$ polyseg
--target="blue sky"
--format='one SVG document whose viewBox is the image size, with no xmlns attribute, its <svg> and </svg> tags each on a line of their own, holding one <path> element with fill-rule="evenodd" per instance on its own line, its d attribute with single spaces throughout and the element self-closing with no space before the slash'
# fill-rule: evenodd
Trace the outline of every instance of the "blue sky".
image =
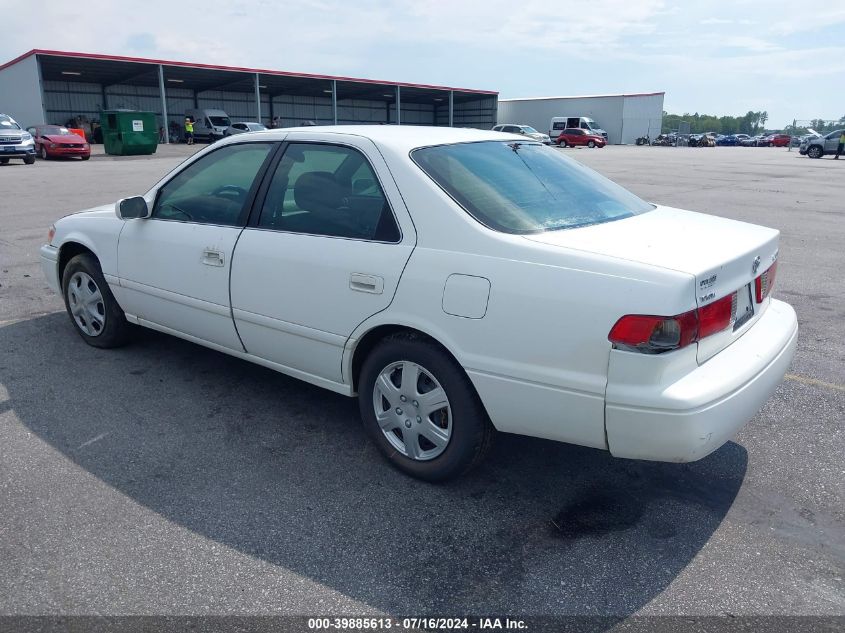
<svg viewBox="0 0 845 633">
<path fill-rule="evenodd" d="M 513 97 L 664 91 L 667 111 L 738 115 L 750 110 L 768 110 L 770 127 L 780 127 L 796 119 L 845 117 L 845 0 L 815 0 L 810 4 L 786 0 L 691 0 L 683 2 L 665 0 L 475 1 L 417 0 L 413 2 L 302 0 L 290 3 L 273 0 L 204 0 L 197 4 L 150 0 L 143 2 L 104 0 L 0 0 L 0 10 L 32 28 L 14 28 L 0 39 L 0 61 L 6 61 L 30 49 L 43 48 L 161 58 L 498 90 L 502 98 Z"/>
</svg>

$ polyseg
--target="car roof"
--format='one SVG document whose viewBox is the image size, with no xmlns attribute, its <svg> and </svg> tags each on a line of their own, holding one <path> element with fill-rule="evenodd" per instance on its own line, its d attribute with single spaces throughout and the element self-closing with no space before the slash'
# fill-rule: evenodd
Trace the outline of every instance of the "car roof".
<svg viewBox="0 0 845 633">
<path fill-rule="evenodd" d="M 283 128 L 253 133 L 251 141 L 272 140 L 274 136 L 294 132 L 301 132 L 313 135 L 336 135 L 340 141 L 343 137 L 352 136 L 368 138 L 375 143 L 403 153 L 410 151 L 416 148 L 436 145 L 489 140 L 513 140 L 515 135 L 506 133 L 470 128 L 456 128 L 429 126 L 399 125 L 345 125 L 341 126 L 310 126 Z"/>
</svg>

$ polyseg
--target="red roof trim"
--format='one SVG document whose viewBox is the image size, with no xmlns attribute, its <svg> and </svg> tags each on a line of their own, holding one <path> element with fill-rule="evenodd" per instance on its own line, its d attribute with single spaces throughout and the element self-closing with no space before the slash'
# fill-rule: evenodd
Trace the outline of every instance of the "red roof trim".
<svg viewBox="0 0 845 633">
<path fill-rule="evenodd" d="M 400 82 L 305 73 L 264 69 L 196 63 L 112 55 L 38 49 L 34 49 L 0 66 L 0 71 L 32 55 L 43 55 L 113 61 L 129 62 L 215 70 L 238 72 L 258 73 L 268 75 L 301 78 L 346 81 L 359 83 L 398 86 L 402 87 L 428 89 L 492 95 L 498 95 L 498 91 L 492 91 Z"/>
</svg>

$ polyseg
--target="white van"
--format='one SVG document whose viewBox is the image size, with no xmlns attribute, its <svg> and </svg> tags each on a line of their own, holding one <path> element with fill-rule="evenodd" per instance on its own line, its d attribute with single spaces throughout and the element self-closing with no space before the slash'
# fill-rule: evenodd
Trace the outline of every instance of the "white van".
<svg viewBox="0 0 845 633">
<path fill-rule="evenodd" d="M 223 138 L 225 130 L 232 124 L 230 118 L 223 110 L 215 109 L 191 109 L 186 111 L 185 117 L 191 118 L 194 123 L 194 129 L 193 133 L 196 140 L 204 140 L 212 142 Z"/>
<path fill-rule="evenodd" d="M 557 139 L 564 129 L 573 128 L 579 128 L 587 130 L 594 134 L 599 135 L 607 139 L 608 135 L 607 132 L 600 128 L 594 120 L 588 117 L 574 117 L 552 117 L 549 128 L 549 136 L 552 140 Z"/>
</svg>

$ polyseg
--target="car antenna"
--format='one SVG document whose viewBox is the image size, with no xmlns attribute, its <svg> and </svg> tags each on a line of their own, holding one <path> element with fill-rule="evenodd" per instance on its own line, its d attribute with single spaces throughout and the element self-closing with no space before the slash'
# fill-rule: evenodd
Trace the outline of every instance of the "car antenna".
<svg viewBox="0 0 845 633">
<path fill-rule="evenodd" d="M 517 151 L 521 148 L 522 144 L 521 142 L 515 142 L 507 145 L 515 152 L 519 152 Z"/>
</svg>

